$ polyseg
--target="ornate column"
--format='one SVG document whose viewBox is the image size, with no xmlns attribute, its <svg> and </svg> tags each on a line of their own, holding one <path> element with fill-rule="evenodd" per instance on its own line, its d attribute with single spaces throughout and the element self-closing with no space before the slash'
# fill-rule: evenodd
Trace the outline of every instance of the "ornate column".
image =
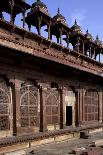
<svg viewBox="0 0 103 155">
<path fill-rule="evenodd" d="M 45 89 L 43 84 L 39 83 L 39 87 L 40 99 L 40 132 L 46 131 L 47 129 L 46 123 L 45 112 L 45 108 L 44 95 L 43 89 Z"/>
<path fill-rule="evenodd" d="M 62 29 L 60 29 L 60 43 L 62 46 Z"/>
<path fill-rule="evenodd" d="M 101 55 L 100 57 L 101 51 L 99 54 L 99 63 L 101 60 Z"/>
<path fill-rule="evenodd" d="M 84 45 L 85 47 L 85 42 L 83 40 L 83 55 L 85 52 L 85 48 Z"/>
<path fill-rule="evenodd" d="M 57 38 L 57 42 L 59 45 L 59 37 L 55 37 Z"/>
<path fill-rule="evenodd" d="M 98 94 L 98 99 L 99 97 L 98 101 L 99 99 L 98 103 L 99 107 L 99 114 L 98 112 L 99 119 L 99 123 L 102 123 L 102 112 L 103 114 L 102 110 L 103 108 L 102 101 L 103 103 L 102 98 L 102 93 L 101 90 Z"/>
<path fill-rule="evenodd" d="M 89 56 L 91 59 L 91 46 L 90 44 L 89 52 Z"/>
<path fill-rule="evenodd" d="M 51 31 L 50 33 L 51 29 L 51 22 L 49 22 L 48 24 L 47 22 L 48 34 L 48 38 L 50 41 L 51 37 Z"/>
<path fill-rule="evenodd" d="M 65 128 L 66 124 L 65 119 L 65 99 L 64 88 L 62 87 L 59 88 L 60 100 L 60 129 L 61 129 Z"/>
<path fill-rule="evenodd" d="M 95 60 L 96 56 L 96 50 L 94 46 L 94 57 L 93 57 Z"/>
<path fill-rule="evenodd" d="M 77 51 L 79 54 L 79 39 L 81 38 L 77 37 Z"/>
<path fill-rule="evenodd" d="M 15 80 L 17 79 L 13 80 L 15 79 L 11 80 L 13 79 L 10 80 L 12 87 L 12 95 L 13 109 L 13 135 L 16 136 L 17 134 L 17 128 L 21 127 L 20 126 L 20 84 L 19 80 Z"/>
<path fill-rule="evenodd" d="M 10 23 L 13 24 L 14 24 L 14 22 L 15 16 L 13 11 L 14 5 L 14 0 L 9 0 L 10 8 Z"/>
<path fill-rule="evenodd" d="M 38 26 L 37 27 L 38 35 L 41 35 L 41 24 L 42 18 L 40 17 L 38 17 Z"/>
<path fill-rule="evenodd" d="M 67 33 L 67 48 L 69 48 L 69 33 Z"/>
<path fill-rule="evenodd" d="M 25 10 L 24 8 L 22 12 L 23 20 L 23 29 L 25 26 Z"/>
</svg>

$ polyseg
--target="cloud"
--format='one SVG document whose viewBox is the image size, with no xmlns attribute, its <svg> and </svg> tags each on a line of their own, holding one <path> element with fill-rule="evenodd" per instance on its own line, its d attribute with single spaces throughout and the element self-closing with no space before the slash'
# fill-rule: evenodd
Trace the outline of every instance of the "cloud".
<svg viewBox="0 0 103 155">
<path fill-rule="evenodd" d="M 78 24 L 82 26 L 83 22 L 86 18 L 86 11 L 84 10 L 75 10 L 71 15 L 71 24 L 73 25 L 76 18 Z"/>
</svg>

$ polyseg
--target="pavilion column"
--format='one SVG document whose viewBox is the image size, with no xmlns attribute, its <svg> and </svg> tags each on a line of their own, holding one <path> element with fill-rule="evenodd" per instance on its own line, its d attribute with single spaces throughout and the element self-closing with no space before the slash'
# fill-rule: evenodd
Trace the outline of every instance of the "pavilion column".
<svg viewBox="0 0 103 155">
<path fill-rule="evenodd" d="M 37 27 L 38 35 L 41 35 L 41 24 L 42 18 L 40 17 L 38 17 L 38 26 Z"/>
<path fill-rule="evenodd" d="M 96 56 L 96 49 L 94 47 L 94 57 L 93 57 L 95 60 Z"/>
<path fill-rule="evenodd" d="M 83 55 L 85 52 L 85 42 L 83 40 Z"/>
<path fill-rule="evenodd" d="M 14 0 L 9 0 L 10 6 L 10 23 L 13 24 L 14 24 L 15 16 L 13 11 L 14 5 Z"/>
<path fill-rule="evenodd" d="M 79 54 L 79 45 L 80 39 L 81 38 L 77 37 L 77 51 Z"/>
<path fill-rule="evenodd" d="M 90 44 L 89 51 L 89 56 L 91 59 L 91 46 Z"/>
<path fill-rule="evenodd" d="M 101 55 L 100 57 L 101 51 L 99 54 L 99 63 L 101 60 Z"/>
<path fill-rule="evenodd" d="M 69 34 L 67 34 L 67 48 L 69 48 Z"/>
<path fill-rule="evenodd" d="M 59 37 L 57 35 L 56 39 L 57 37 L 57 42 L 59 45 Z"/>
<path fill-rule="evenodd" d="M 24 8 L 22 12 L 23 20 L 23 29 L 25 26 L 25 10 Z"/>
<path fill-rule="evenodd" d="M 12 96 L 13 110 L 13 135 L 16 136 L 17 134 L 17 130 L 20 126 L 20 84 L 19 80 L 15 80 L 17 79 L 13 80 L 15 79 L 11 80 L 13 79 L 10 80 L 11 84 L 12 92 Z"/>
<path fill-rule="evenodd" d="M 50 21 L 47 25 L 48 31 L 48 38 L 50 41 L 51 37 L 51 23 Z"/>
<path fill-rule="evenodd" d="M 62 30 L 60 30 L 60 43 L 62 46 Z"/>
<path fill-rule="evenodd" d="M 98 116 L 99 123 L 102 123 L 102 112 L 103 114 L 102 109 L 103 109 L 102 102 L 102 92 L 99 92 L 98 97 L 98 104 L 99 108 L 98 111 L 99 109 Z"/>
</svg>

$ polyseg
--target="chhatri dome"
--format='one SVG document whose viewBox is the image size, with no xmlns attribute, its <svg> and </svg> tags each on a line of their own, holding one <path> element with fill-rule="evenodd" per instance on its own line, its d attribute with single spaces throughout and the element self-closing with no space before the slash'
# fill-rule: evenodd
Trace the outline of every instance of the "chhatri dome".
<svg viewBox="0 0 103 155">
<path fill-rule="evenodd" d="M 85 36 L 87 39 L 92 40 L 93 40 L 93 37 L 92 36 L 88 31 L 87 29 Z"/>
<path fill-rule="evenodd" d="M 40 1 L 42 0 L 37 0 L 37 1 L 33 3 L 31 8 L 32 10 L 36 8 L 40 8 L 47 12 L 48 12 L 48 9 L 46 5 L 42 2 Z"/>
<path fill-rule="evenodd" d="M 80 32 L 78 33 L 82 32 L 82 31 L 81 27 L 77 24 L 76 18 L 74 24 L 71 28 L 72 30 L 72 31 L 76 32 Z"/>
<path fill-rule="evenodd" d="M 57 13 L 53 18 L 55 21 L 60 22 L 66 24 L 67 24 L 66 21 L 65 17 L 62 15 L 61 16 L 60 9 L 58 7 L 58 12 Z"/>
<path fill-rule="evenodd" d="M 95 43 L 99 45 L 102 45 L 102 42 L 99 38 L 97 34 L 96 38 Z"/>
</svg>

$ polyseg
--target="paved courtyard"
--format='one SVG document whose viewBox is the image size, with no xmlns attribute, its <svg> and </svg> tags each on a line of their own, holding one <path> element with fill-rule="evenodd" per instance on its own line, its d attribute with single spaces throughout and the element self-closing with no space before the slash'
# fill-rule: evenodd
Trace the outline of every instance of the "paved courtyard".
<svg viewBox="0 0 103 155">
<path fill-rule="evenodd" d="M 73 155 L 73 150 L 77 152 L 79 152 L 83 150 L 84 152 L 85 150 L 85 149 L 89 148 L 90 150 L 95 148 L 94 147 L 90 147 L 94 144 L 94 141 L 97 146 L 101 145 L 99 146 L 103 145 L 103 132 L 100 133 L 95 133 L 91 135 L 90 136 L 88 139 L 76 139 L 65 141 L 66 142 L 55 143 L 44 145 L 34 148 L 33 147 L 30 151 L 29 149 L 29 153 L 26 154 L 29 155 L 69 155 L 69 154 Z M 97 152 L 98 153 L 88 153 L 91 155 L 103 155 L 103 152 L 102 154 Z M 100 148 L 101 150 L 103 149 L 101 148 Z M 76 153 L 79 154 L 81 153 Z"/>
</svg>

